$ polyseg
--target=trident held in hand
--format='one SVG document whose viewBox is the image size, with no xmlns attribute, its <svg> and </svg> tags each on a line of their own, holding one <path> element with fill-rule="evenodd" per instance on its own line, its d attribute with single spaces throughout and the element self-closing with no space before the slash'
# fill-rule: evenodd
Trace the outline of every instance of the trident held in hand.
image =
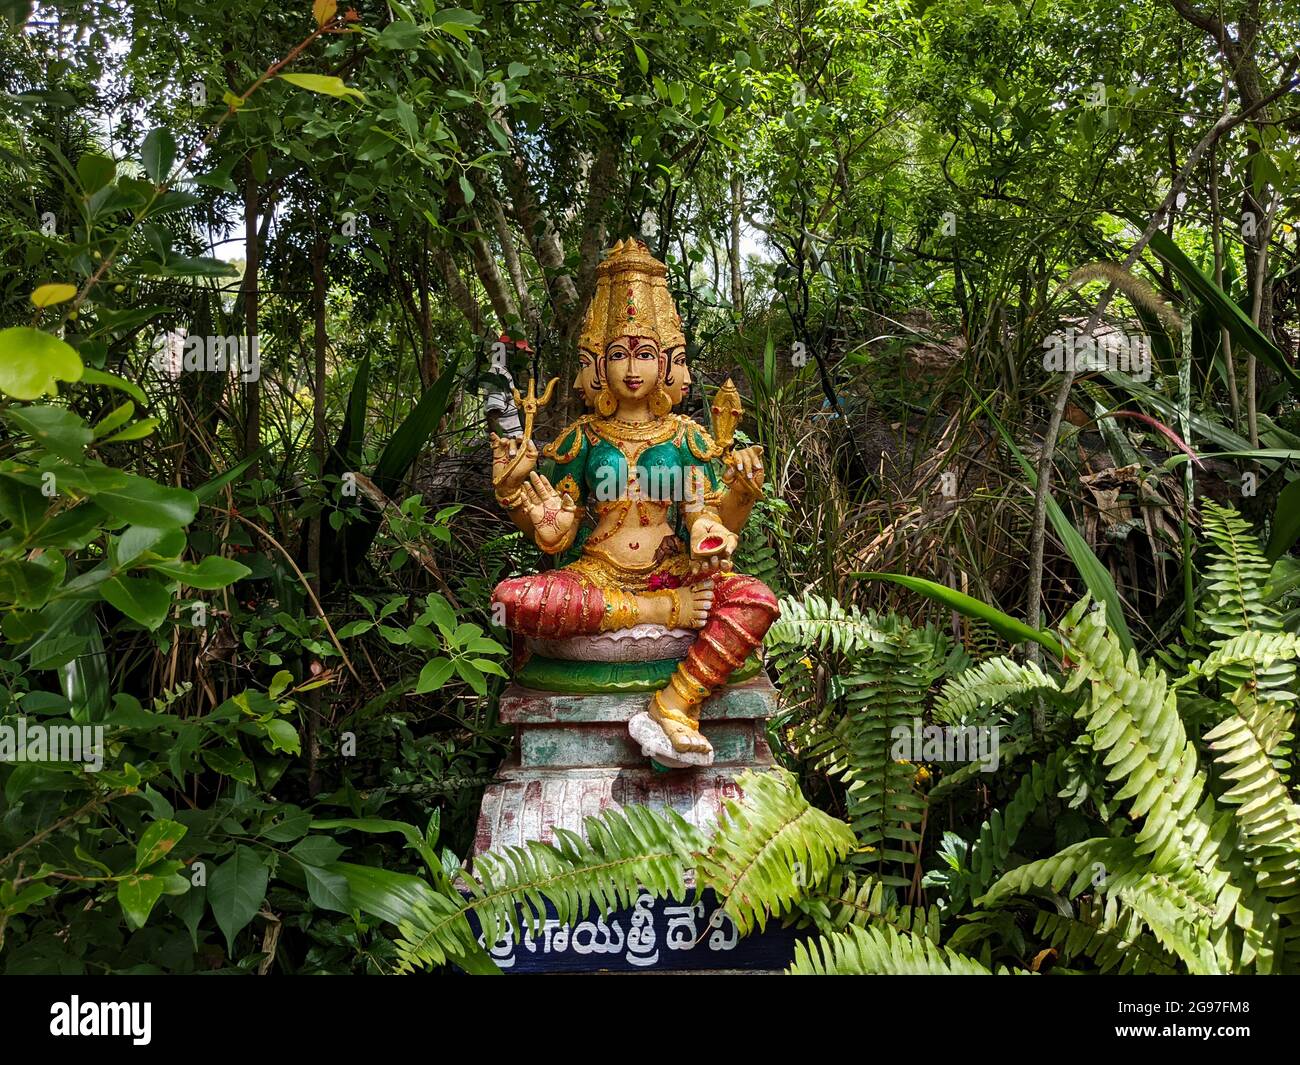
<svg viewBox="0 0 1300 1065">
<path fill-rule="evenodd" d="M 527 441 L 531 440 L 536 413 L 548 404 L 559 378 L 552 378 L 546 386 L 541 397 L 536 396 L 535 377 L 530 376 L 526 396 L 522 396 L 517 388 L 512 387 L 513 400 L 517 408 L 523 411 L 524 419 L 522 438 L 524 443 L 503 476 L 508 476 L 518 464 L 525 454 Z"/>
</svg>

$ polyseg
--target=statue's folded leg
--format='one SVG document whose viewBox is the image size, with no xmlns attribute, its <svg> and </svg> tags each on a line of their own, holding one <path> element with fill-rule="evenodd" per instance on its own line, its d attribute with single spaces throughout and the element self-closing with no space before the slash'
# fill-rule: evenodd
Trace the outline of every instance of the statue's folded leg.
<svg viewBox="0 0 1300 1065">
<path fill-rule="evenodd" d="M 526 636 L 536 638 L 552 638 L 591 634 L 601 631 L 607 612 L 606 598 L 594 583 L 566 570 L 560 569 L 533 575 L 509 578 L 499 583 L 493 593 L 493 603 L 504 607 L 504 627 Z"/>
<path fill-rule="evenodd" d="M 706 622 L 683 661 L 678 665 L 666 687 L 654 695 L 649 712 L 678 751 L 708 752 L 711 748 L 698 731 L 699 707 L 706 697 L 725 684 L 730 676 L 761 643 L 768 629 L 780 612 L 776 597 L 762 582 L 750 576 L 734 574 L 715 579 L 714 600 Z"/>
<path fill-rule="evenodd" d="M 498 584 L 493 594 L 493 602 L 502 606 L 505 612 L 504 623 L 506 628 L 532 638 L 561 638 L 626 628 L 636 624 L 641 614 L 642 598 L 621 589 L 601 585 L 568 568 L 538 574 L 507 579 Z"/>
</svg>

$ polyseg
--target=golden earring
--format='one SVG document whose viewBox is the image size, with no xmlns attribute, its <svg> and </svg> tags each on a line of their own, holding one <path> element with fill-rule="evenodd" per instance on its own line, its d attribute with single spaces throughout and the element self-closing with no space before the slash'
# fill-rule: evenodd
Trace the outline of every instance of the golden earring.
<svg viewBox="0 0 1300 1065">
<path fill-rule="evenodd" d="M 672 398 L 661 385 L 659 386 L 650 398 L 649 404 L 651 412 L 657 417 L 662 417 L 668 413 L 672 408 Z"/>
<path fill-rule="evenodd" d="M 599 415 L 607 418 L 612 416 L 617 409 L 617 399 L 607 388 L 597 394 L 595 403 L 596 409 Z"/>
</svg>

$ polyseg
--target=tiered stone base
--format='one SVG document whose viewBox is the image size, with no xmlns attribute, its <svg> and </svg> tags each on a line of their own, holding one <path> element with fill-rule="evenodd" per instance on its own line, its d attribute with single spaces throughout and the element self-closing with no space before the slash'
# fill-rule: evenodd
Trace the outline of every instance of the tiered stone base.
<svg viewBox="0 0 1300 1065">
<path fill-rule="evenodd" d="M 585 817 L 630 804 L 676 810 L 685 820 L 707 832 L 715 824 L 726 799 L 740 797 L 734 780 L 743 770 L 768 768 L 774 763 L 765 736 L 765 720 L 776 710 L 777 692 L 763 673 L 732 686 L 703 703 L 700 727 L 716 752 L 711 766 L 660 771 L 649 765 L 638 744 L 628 733 L 628 721 L 647 708 L 647 695 L 615 693 L 583 695 L 531 689 L 512 684 L 500 701 L 501 720 L 516 727 L 515 753 L 486 791 L 481 806 L 474 848 L 475 854 L 533 840 L 552 842 L 556 826 L 581 833 Z"/>
</svg>

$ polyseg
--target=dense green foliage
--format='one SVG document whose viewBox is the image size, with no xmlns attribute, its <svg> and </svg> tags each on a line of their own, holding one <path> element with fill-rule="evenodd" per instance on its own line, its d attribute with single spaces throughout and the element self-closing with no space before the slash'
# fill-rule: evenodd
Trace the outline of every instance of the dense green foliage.
<svg viewBox="0 0 1300 1065">
<path fill-rule="evenodd" d="M 1300 482 L 1297 11 L 1280 0 L 1052 0 L 1034 5 L 973 0 L 666 0 L 254 3 L 249 0 L 88 0 L 38 5 L 0 4 L 0 727 L 78 739 L 77 757 L 16 760 L 0 742 L 0 972 L 384 972 L 448 965 L 493 972 L 468 915 L 498 939 L 520 935 L 548 904 L 565 917 L 627 905 L 641 888 L 680 899 L 690 878 L 716 892 L 742 933 L 785 919 L 811 930 L 795 971 L 1296 972 L 1300 838 L 1294 733 L 1300 626 Z M 481 858 L 465 872 L 480 797 L 511 741 L 496 715 L 509 644 L 487 608 L 494 583 L 542 564 L 492 503 L 484 405 L 510 379 L 562 377 L 539 438 L 575 416 L 574 344 L 602 250 L 631 232 L 667 261 L 696 379 L 686 411 L 704 421 L 712 389 L 731 375 L 746 397 L 742 436 L 767 448 L 767 482 L 736 559 L 783 598 L 766 657 L 784 699 L 767 737 L 782 768 L 754 779 L 708 838 L 671 815 L 630 808 L 547 845 Z M 898 735 L 923 726 L 997 730 L 996 760 L 898 757 Z M 1053 338 L 1093 328 L 1125 343 L 1125 359 L 1051 365 Z"/>
</svg>

